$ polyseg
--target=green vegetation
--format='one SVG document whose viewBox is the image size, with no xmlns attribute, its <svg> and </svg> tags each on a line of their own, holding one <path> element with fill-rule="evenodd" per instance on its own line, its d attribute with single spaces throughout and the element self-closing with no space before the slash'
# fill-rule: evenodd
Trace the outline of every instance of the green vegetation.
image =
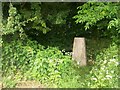
<svg viewBox="0 0 120 90">
<path fill-rule="evenodd" d="M 29 3 L 23 2 L 25 3 L 3 3 L 3 17 L 2 30 L 3 28 L 2 35 L 2 64 L 3 86 L 9 88 L 16 87 L 17 82 L 21 81 L 34 80 L 39 82 L 47 87 L 62 88 L 119 88 L 119 72 L 118 68 L 119 64 L 118 57 L 119 50 L 118 49 L 119 41 L 118 37 L 120 32 L 119 20 L 120 20 L 118 13 L 120 8 L 119 3 L 96 3 L 92 2 L 86 3 Z M 72 46 L 74 37 L 85 37 L 86 39 L 87 61 L 88 65 L 83 67 L 78 66 L 76 62 L 72 60 L 71 53 L 72 55 Z"/>
</svg>

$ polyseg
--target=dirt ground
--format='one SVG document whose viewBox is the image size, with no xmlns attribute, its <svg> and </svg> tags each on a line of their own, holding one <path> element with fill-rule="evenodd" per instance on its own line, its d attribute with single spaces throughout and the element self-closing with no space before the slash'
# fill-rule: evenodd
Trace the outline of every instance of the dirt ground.
<svg viewBox="0 0 120 90">
<path fill-rule="evenodd" d="M 21 81 L 17 83 L 15 88 L 45 88 L 45 86 L 44 86 L 38 82 L 34 81 Z M 0 83 L 0 90 L 3 88 L 5 87 L 1 84 L 3 83 Z"/>
<path fill-rule="evenodd" d="M 44 88 L 44 86 L 38 82 L 34 81 L 21 81 L 17 83 L 16 88 Z"/>
<path fill-rule="evenodd" d="M 2 89 L 2 83 L 0 81 L 0 90 Z"/>
</svg>

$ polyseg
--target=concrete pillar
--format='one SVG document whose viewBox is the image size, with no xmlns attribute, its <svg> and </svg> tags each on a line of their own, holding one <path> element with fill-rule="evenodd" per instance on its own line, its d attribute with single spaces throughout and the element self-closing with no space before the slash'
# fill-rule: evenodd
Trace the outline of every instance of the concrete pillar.
<svg viewBox="0 0 120 90">
<path fill-rule="evenodd" d="M 85 38 L 81 37 L 75 37 L 74 39 L 73 48 L 72 59 L 77 61 L 77 63 L 81 66 L 86 66 L 87 65 L 86 56 L 86 49 L 85 42 Z"/>
</svg>

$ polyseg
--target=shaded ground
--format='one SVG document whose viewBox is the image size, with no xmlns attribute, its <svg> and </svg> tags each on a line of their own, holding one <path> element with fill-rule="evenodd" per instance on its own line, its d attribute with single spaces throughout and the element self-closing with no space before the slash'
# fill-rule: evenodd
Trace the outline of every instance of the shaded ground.
<svg viewBox="0 0 120 90">
<path fill-rule="evenodd" d="M 34 81 L 21 81 L 17 83 L 16 88 L 43 88 L 45 87 L 38 82 Z"/>
<path fill-rule="evenodd" d="M 36 81 L 20 81 L 16 84 L 15 88 L 45 88 L 45 86 L 44 86 L 38 82 Z M 1 82 L 0 84 L 0 89 L 1 90 L 1 88 L 4 88 L 4 85 L 3 87 Z"/>
</svg>

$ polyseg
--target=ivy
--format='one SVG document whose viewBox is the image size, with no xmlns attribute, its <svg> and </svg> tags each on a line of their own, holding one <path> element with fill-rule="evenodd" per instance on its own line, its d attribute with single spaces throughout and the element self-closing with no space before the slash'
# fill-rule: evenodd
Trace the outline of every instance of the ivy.
<svg viewBox="0 0 120 90">
<path fill-rule="evenodd" d="M 8 33 L 13 33 L 17 31 L 23 32 L 23 28 L 21 26 L 20 18 L 21 18 L 20 14 L 18 14 L 16 9 L 17 8 L 13 7 L 12 3 L 10 3 L 9 10 L 9 16 L 7 20 L 7 24 L 5 25 L 4 26 L 3 31 L 3 35 L 10 34 Z"/>
</svg>

